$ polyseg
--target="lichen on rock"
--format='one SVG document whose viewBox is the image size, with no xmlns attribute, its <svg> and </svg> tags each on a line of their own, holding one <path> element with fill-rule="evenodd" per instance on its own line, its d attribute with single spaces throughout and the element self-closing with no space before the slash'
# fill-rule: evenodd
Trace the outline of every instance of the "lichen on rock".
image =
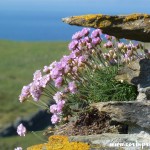
<svg viewBox="0 0 150 150">
<path fill-rule="evenodd" d="M 29 150 L 89 150 L 90 146 L 88 144 L 81 142 L 69 142 L 69 140 L 67 136 L 55 135 L 51 136 L 50 136 L 48 140 L 48 143 L 40 144 L 32 146 L 26 149 Z"/>
<path fill-rule="evenodd" d="M 103 33 L 107 34 L 112 35 L 120 39 L 120 38 L 124 38 L 134 40 L 146 42 L 150 42 L 150 15 L 146 14 L 138 14 L 120 15 L 116 16 L 118 15 L 113 16 L 98 14 L 90 14 L 86 15 L 76 16 L 71 17 L 63 18 L 62 21 L 71 25 L 83 26 L 88 27 L 98 28 L 102 29 Z"/>
</svg>

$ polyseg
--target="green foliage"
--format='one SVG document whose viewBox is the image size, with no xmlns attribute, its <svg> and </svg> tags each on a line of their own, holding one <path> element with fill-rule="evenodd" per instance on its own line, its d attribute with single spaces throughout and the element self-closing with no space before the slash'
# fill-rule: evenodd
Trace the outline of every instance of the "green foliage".
<svg viewBox="0 0 150 150">
<path fill-rule="evenodd" d="M 26 147 L 28 147 L 35 144 L 43 143 L 44 142 L 39 139 L 35 137 L 36 136 L 31 133 L 28 133 L 28 135 L 24 137 L 16 136 L 1 138 L 0 139 L 0 149 L 3 150 L 14 150 L 14 148 L 21 146 L 24 150 L 28 148 Z M 44 139 L 46 138 L 43 136 L 42 135 L 42 131 L 38 131 L 40 132 L 36 132 L 37 135 Z"/>
<path fill-rule="evenodd" d="M 96 69 L 91 72 L 92 71 L 84 71 L 83 75 L 86 79 L 78 88 L 78 90 L 79 92 L 73 95 L 70 95 L 70 103 L 72 102 L 74 107 L 78 108 L 82 108 L 83 106 L 88 105 L 91 103 L 96 102 L 116 101 L 131 101 L 136 99 L 137 93 L 137 88 L 133 85 L 131 85 L 125 82 L 125 81 L 121 83 L 120 81 L 116 81 L 115 78 L 116 74 L 117 76 L 118 68 L 115 66 L 110 66 L 112 67 L 107 67 L 99 69 Z M 77 103 L 75 106 L 76 101 L 77 102 L 79 103 L 77 107 Z"/>
</svg>

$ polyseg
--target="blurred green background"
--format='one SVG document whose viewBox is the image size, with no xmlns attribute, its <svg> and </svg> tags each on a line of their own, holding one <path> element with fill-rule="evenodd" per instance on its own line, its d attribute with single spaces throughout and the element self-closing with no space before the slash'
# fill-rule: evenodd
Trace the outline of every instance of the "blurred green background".
<svg viewBox="0 0 150 150">
<path fill-rule="evenodd" d="M 59 60 L 63 55 L 69 53 L 68 46 L 68 42 L 17 42 L 1 40 L 0 43 L 0 129 L 4 128 L 8 123 L 12 123 L 16 118 L 24 116 L 29 116 L 37 112 L 39 108 L 27 102 L 23 103 L 23 104 L 19 102 L 18 97 L 20 93 L 23 86 L 28 84 L 32 81 L 33 73 L 38 69 L 43 69 L 43 65 L 48 65 L 55 60 Z M 14 136 L 6 138 L 0 138 L 0 150 L 10 150 L 15 149 L 13 148 L 17 146 L 21 146 L 24 148 L 35 143 L 39 143 L 41 142 L 37 137 L 32 134 L 27 134 L 27 136 L 25 137 Z M 42 134 L 42 131 L 37 134 Z"/>
</svg>

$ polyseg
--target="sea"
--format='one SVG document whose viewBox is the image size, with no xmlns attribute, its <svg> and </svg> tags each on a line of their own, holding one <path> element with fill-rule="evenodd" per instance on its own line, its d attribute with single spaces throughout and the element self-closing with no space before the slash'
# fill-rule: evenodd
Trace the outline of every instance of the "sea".
<svg viewBox="0 0 150 150">
<path fill-rule="evenodd" d="M 150 14 L 150 4 L 149 0 L 91 0 L 0 0 L 0 39 L 8 40 L 21 41 L 63 41 L 70 40 L 72 35 L 73 34 L 81 29 L 81 27 L 71 26 L 62 22 L 62 18 L 70 16 L 82 15 L 87 14 L 102 14 L 115 15 L 137 13 L 146 13 Z"/>
</svg>

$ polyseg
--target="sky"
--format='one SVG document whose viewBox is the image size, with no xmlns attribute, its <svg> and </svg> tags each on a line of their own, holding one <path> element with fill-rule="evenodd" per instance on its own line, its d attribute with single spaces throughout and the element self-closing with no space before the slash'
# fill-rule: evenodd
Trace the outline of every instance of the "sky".
<svg viewBox="0 0 150 150">
<path fill-rule="evenodd" d="M 7 13 L 12 12 L 29 12 L 27 13 L 33 12 L 37 12 L 41 13 L 48 12 L 68 12 L 72 14 L 74 11 L 74 13 L 78 13 L 78 9 L 81 13 L 84 12 L 92 13 L 128 13 L 141 12 L 146 13 L 150 12 L 150 4 L 149 0 L 0 0 L 0 12 L 8 11 L 7 12 Z"/>
<path fill-rule="evenodd" d="M 24 40 L 56 40 L 69 39 L 70 35 L 79 29 L 74 27 L 67 26 L 66 24 L 61 21 L 62 18 L 70 16 L 89 14 L 99 14 L 118 15 L 122 14 L 141 13 L 146 13 L 150 14 L 150 0 L 0 0 L 0 39 Z"/>
</svg>

